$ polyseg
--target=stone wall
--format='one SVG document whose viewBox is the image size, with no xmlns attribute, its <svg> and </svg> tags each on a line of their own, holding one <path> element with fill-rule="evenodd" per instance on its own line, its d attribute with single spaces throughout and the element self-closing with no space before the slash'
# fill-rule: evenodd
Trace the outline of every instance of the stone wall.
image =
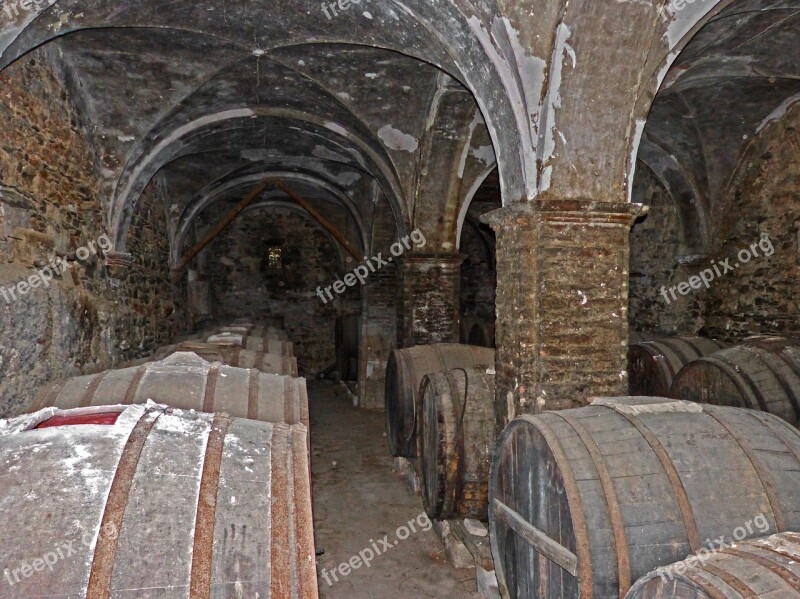
<svg viewBox="0 0 800 599">
<path fill-rule="evenodd" d="M 775 334 L 800 336 L 800 302 L 798 294 L 800 275 L 800 106 L 796 105 L 785 117 L 763 129 L 745 154 L 727 192 L 731 208 L 721 213 L 714 229 L 717 260 L 729 258 L 731 267 L 739 262 L 739 251 L 747 250 L 766 233 L 770 242 L 756 249 L 758 256 L 712 282 L 706 314 L 707 327 L 710 334 L 734 340 L 753 334 Z"/>
<path fill-rule="evenodd" d="M 236 317 L 283 316 L 286 330 L 293 343 L 301 375 L 310 375 L 324 370 L 336 361 L 335 328 L 337 316 L 360 313 L 359 288 L 350 288 L 340 300 L 323 302 L 316 293 L 317 286 L 328 286 L 341 277 L 340 251 L 328 235 L 309 219 L 294 211 L 283 208 L 249 210 L 234 222 L 209 246 L 206 266 L 210 283 L 212 315 L 215 319 L 228 320 Z M 280 268 L 270 268 L 269 251 L 271 247 L 281 249 Z M 204 222 L 213 222 L 225 212 L 225 207 L 213 207 L 204 218 Z"/>
<path fill-rule="evenodd" d="M 104 234 L 98 163 L 70 97 L 43 56 L 35 52 L 0 74 L 0 245 L 0 345 L 0 417 L 16 413 L 32 399 L 39 387 L 50 379 L 106 368 L 121 360 L 140 356 L 169 339 L 170 329 L 178 326 L 177 297 L 166 283 L 168 274 L 164 217 L 154 190 L 149 191 L 131 234 L 131 246 L 136 263 L 122 280 L 111 279 L 104 264 L 102 247 L 108 250 L 110 241 Z M 54 268 L 45 268 L 58 258 Z"/>
<path fill-rule="evenodd" d="M 695 266 L 681 264 L 679 258 L 681 254 L 681 223 L 677 207 L 667 191 L 644 164 L 638 163 L 636 179 L 634 201 L 648 207 L 648 213 L 635 224 L 630 233 L 630 245 L 631 249 L 629 302 L 630 330 L 666 336 L 697 334 L 702 328 L 704 307 L 707 297 L 702 291 L 684 296 L 676 293 L 676 300 L 669 293 L 669 289 L 688 279 L 694 272 Z"/>
<path fill-rule="evenodd" d="M 800 201 L 797 194 L 800 189 L 800 107 L 796 107 L 780 120 L 764 128 L 747 150 L 727 190 L 722 193 L 723 206 L 709 215 L 711 240 L 707 255 L 689 264 L 681 264 L 681 225 L 675 205 L 666 191 L 642 165 L 638 170 L 635 201 L 649 205 L 650 213 L 633 228 L 631 238 L 630 321 L 632 330 L 658 333 L 663 335 L 696 334 L 733 341 L 755 334 L 800 335 L 800 317 L 798 313 L 797 286 L 799 262 Z M 705 271 L 714 275 L 708 286 L 692 289 L 685 295 L 676 292 L 677 301 L 662 291 L 690 281 Z M 761 240 L 763 233 L 770 241 L 755 249 L 759 255 L 740 264 L 739 251 L 753 252 L 751 246 Z M 732 270 L 726 271 L 722 264 L 726 259 Z M 712 268 L 716 263 L 719 274 Z"/>
</svg>

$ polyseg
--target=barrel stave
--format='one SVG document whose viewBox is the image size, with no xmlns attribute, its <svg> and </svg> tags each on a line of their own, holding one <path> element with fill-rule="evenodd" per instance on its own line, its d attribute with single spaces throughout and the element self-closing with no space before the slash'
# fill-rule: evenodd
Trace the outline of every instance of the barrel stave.
<svg viewBox="0 0 800 599">
<path fill-rule="evenodd" d="M 64 426 L 35 430 L 0 429 L 0 460 L 14 466 L 3 474 L 6 525 L 0 532 L 0 556 L 10 565 L 32 556 L 44 556 L 69 543 L 69 557 L 55 560 L 52 567 L 5 589 L 3 596 L 10 599 L 38 596 L 45 587 L 52 596 L 186 596 L 227 597 L 232 596 L 317 598 L 305 427 L 266 423 L 169 409 L 164 406 L 128 406 L 113 425 Z M 25 417 L 33 422 L 52 413 L 48 411 Z M 47 519 L 36 517 L 47 509 Z"/>
<path fill-rule="evenodd" d="M 775 338 L 757 338 L 748 340 L 742 345 L 729 348 L 687 364 L 675 377 L 670 392 L 673 397 L 717 405 L 738 406 L 770 412 L 793 424 L 800 422 L 800 348 L 793 346 L 796 340 Z"/>
<path fill-rule="evenodd" d="M 494 374 L 487 374 L 486 368 L 466 368 L 443 371 L 425 376 L 421 385 L 422 409 L 420 420 L 420 450 L 425 506 L 429 516 L 436 519 L 463 517 L 487 520 L 488 483 L 491 449 L 494 443 Z"/>
<path fill-rule="evenodd" d="M 497 447 L 492 471 L 490 520 L 498 578 L 505 597 L 578 597 L 582 599 L 620 597 L 637 578 L 656 568 L 682 559 L 705 544 L 724 535 L 730 538 L 735 528 L 755 520 L 763 524 L 748 531 L 747 537 L 799 527 L 800 435 L 780 419 L 764 413 L 677 402 L 655 398 L 602 399 L 589 407 L 520 418 L 507 427 Z M 579 590 L 567 596 L 552 578 L 571 578 L 568 568 L 552 569 L 552 561 L 530 548 L 497 514 L 495 499 L 506 504 L 534 528 L 576 555 L 577 565 L 571 584 Z M 561 527 L 548 519 L 550 514 L 559 513 L 566 503 L 572 528 L 568 539 Z M 564 485 L 564 494 L 552 489 L 554 480 Z M 548 464 L 554 464 L 555 472 L 548 473 Z"/>
<path fill-rule="evenodd" d="M 446 343 L 401 349 L 392 352 L 387 363 L 385 386 L 386 408 L 385 412 L 387 433 L 391 455 L 399 457 L 415 458 L 419 456 L 419 441 L 417 433 L 417 420 L 421 415 L 421 397 L 419 393 L 420 384 L 425 375 L 445 370 L 477 366 L 491 367 L 494 363 L 494 349 Z"/>
</svg>

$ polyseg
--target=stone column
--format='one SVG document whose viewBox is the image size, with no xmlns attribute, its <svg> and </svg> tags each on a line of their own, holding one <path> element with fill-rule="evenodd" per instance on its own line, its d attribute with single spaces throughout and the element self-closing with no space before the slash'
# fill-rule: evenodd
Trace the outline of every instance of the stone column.
<svg viewBox="0 0 800 599">
<path fill-rule="evenodd" d="M 459 254 L 432 255 L 428 254 L 408 254 L 403 256 L 400 271 L 400 303 L 398 311 L 398 347 L 408 347 L 427 344 L 449 342 L 457 343 L 459 339 L 459 312 L 460 268 L 464 258 Z"/>
<path fill-rule="evenodd" d="M 627 395 L 627 322 L 629 271 L 629 230 L 642 208 L 638 205 L 569 200 L 536 200 L 506 207 L 485 215 L 482 219 L 493 227 L 497 236 L 497 343 L 496 366 L 497 377 L 496 416 L 499 429 L 516 415 L 584 406 L 591 396 Z"/>
</svg>

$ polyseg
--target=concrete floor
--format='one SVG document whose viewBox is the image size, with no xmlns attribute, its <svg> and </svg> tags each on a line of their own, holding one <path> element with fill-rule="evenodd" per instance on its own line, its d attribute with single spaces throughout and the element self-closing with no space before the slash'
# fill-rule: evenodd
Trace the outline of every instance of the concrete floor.
<svg viewBox="0 0 800 599">
<path fill-rule="evenodd" d="M 309 381 L 311 413 L 312 465 L 317 549 L 325 552 L 317 559 L 321 599 L 478 599 L 474 570 L 458 570 L 452 567 L 444 554 L 443 545 L 430 526 L 420 498 L 413 495 L 401 476 L 392 471 L 392 459 L 388 452 L 383 413 L 356 409 L 342 387 L 333 382 Z M 372 562 L 368 568 L 354 558 L 355 569 L 343 576 L 337 568 L 360 554 Z M 406 530 L 410 532 L 407 540 L 398 539 Z M 409 520 L 418 532 L 410 531 Z"/>
</svg>

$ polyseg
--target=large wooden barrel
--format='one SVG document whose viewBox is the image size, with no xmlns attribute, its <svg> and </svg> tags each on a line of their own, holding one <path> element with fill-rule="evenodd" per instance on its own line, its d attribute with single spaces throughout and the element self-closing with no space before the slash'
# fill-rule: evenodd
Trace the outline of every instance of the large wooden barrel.
<svg viewBox="0 0 800 599">
<path fill-rule="evenodd" d="M 239 346 L 230 346 L 211 344 L 200 341 L 186 341 L 178 344 L 158 348 L 152 356 L 138 360 L 127 362 L 121 366 L 123 368 L 142 365 L 148 362 L 159 361 L 177 352 L 193 352 L 209 362 L 218 362 L 238 368 L 255 368 L 261 372 L 298 377 L 297 361 L 295 357 L 254 351 L 243 349 Z"/>
<path fill-rule="evenodd" d="M 737 528 L 762 515 L 767 526 L 747 532 L 746 538 L 796 529 L 800 526 L 800 433 L 781 419 L 767 413 L 659 398 L 614 398 L 597 400 L 587 407 L 518 418 L 508 425 L 497 445 L 491 473 L 489 521 L 498 582 L 505 598 L 621 599 L 639 577 L 694 554 L 711 539 L 732 538 Z"/>
<path fill-rule="evenodd" d="M 485 368 L 456 369 L 430 374 L 424 377 L 420 387 L 421 405 L 419 448 L 422 465 L 423 498 L 427 514 L 433 519 L 470 518 L 487 519 L 489 473 L 491 456 L 495 441 L 494 395 L 495 391 L 494 370 Z"/>
<path fill-rule="evenodd" d="M 398 457 L 418 457 L 416 422 L 417 412 L 419 408 L 418 396 L 420 383 L 426 374 L 457 368 L 464 368 L 476 366 L 489 367 L 494 365 L 494 349 L 458 344 L 435 344 L 401 349 L 393 351 L 388 360 L 385 382 L 385 396 L 387 433 L 391 454 Z"/>
<path fill-rule="evenodd" d="M 702 552 L 683 561 L 645 576 L 627 594 L 626 599 L 800 599 L 800 535 L 796 533 L 783 533 L 765 538 L 728 545 L 717 550 Z"/>
<path fill-rule="evenodd" d="M 245 334 L 241 334 L 230 332 L 219 332 L 206 336 L 204 335 L 199 338 L 210 344 L 226 346 L 237 346 L 254 351 L 278 354 L 285 356 L 294 356 L 292 343 L 276 336 L 261 337 Z"/>
<path fill-rule="evenodd" d="M 43 387 L 34 401 L 30 412 L 53 406 L 63 409 L 107 405 L 144 403 L 150 400 L 182 409 L 192 409 L 204 412 L 226 412 L 232 416 L 272 422 L 300 423 L 308 426 L 308 399 L 305 379 L 264 373 L 257 370 L 236 368 L 217 363 L 209 363 L 193 353 L 178 352 L 161 361 L 144 364 L 139 367 L 108 371 L 59 381 Z"/>
<path fill-rule="evenodd" d="M 670 392 L 672 397 L 705 403 L 747 408 L 766 411 L 775 414 L 795 425 L 800 421 L 800 350 L 796 340 L 775 337 L 750 339 L 743 344 L 726 349 L 687 364 L 676 376 Z"/>
<path fill-rule="evenodd" d="M 29 599 L 33 597 L 186 597 L 245 597 L 314 599 L 318 598 L 305 426 L 274 424 L 150 405 L 108 407 L 61 412 L 51 409 L 0 423 L 0 454 L 4 527 L 0 527 L 0 562 L 10 578 L 2 581 L 2 599 Z"/>
<path fill-rule="evenodd" d="M 670 387 L 677 372 L 687 363 L 725 348 L 727 344 L 719 341 L 696 337 L 676 337 L 630 344 L 628 356 L 629 392 L 631 396 L 669 396 Z"/>
</svg>

